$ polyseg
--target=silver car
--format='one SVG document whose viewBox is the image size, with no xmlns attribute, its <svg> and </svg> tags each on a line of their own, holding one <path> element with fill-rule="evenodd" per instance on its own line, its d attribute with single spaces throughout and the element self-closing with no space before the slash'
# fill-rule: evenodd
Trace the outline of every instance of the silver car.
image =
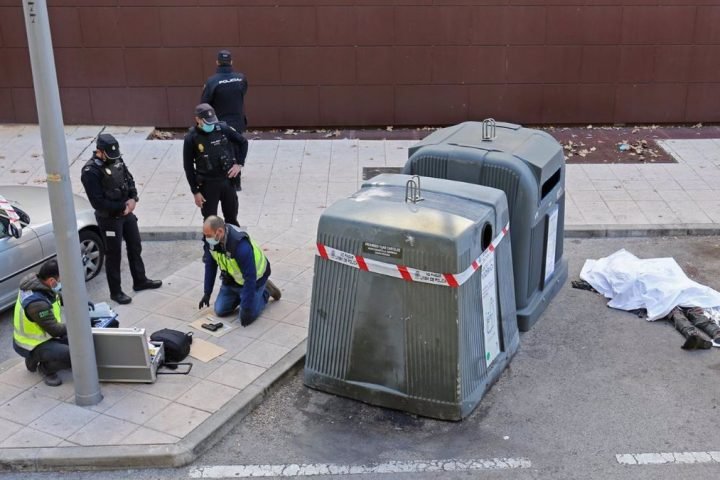
<svg viewBox="0 0 720 480">
<path fill-rule="evenodd" d="M 17 238 L 13 233 L 7 213 L 0 208 L 0 312 L 14 305 L 16 300 L 20 281 L 27 272 L 37 271 L 43 262 L 56 256 L 56 248 L 47 190 L 43 187 L 27 186 L 0 186 L 0 195 L 6 199 L 19 216 L 22 227 L 22 234 Z M 103 265 L 105 252 L 101 232 L 97 225 L 93 210 L 87 199 L 74 195 L 74 201 L 80 242 L 80 246 L 86 281 L 92 279 L 100 272 Z"/>
</svg>

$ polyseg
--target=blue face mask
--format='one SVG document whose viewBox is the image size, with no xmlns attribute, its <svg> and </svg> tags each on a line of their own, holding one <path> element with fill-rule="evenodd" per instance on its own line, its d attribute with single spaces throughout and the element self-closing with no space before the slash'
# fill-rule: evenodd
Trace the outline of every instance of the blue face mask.
<svg viewBox="0 0 720 480">
<path fill-rule="evenodd" d="M 57 283 L 52 289 L 54 292 L 59 293 L 61 291 L 62 287 L 61 283 L 59 282 L 57 282 Z"/>
<path fill-rule="evenodd" d="M 209 133 L 210 133 L 215 130 L 215 125 L 213 124 L 208 124 L 204 122 L 203 122 L 201 126 L 201 128 L 204 132 Z"/>
<path fill-rule="evenodd" d="M 219 241 L 213 237 L 209 238 L 205 238 L 206 241 L 211 248 L 217 245 L 218 245 Z"/>
</svg>

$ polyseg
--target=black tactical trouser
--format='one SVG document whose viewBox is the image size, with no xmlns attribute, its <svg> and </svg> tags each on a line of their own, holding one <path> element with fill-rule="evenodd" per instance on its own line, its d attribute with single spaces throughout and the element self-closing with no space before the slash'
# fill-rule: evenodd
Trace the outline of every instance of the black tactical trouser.
<svg viewBox="0 0 720 480">
<path fill-rule="evenodd" d="M 220 203 L 222 210 L 225 222 L 239 227 L 238 218 L 239 203 L 235 188 L 229 178 L 225 177 L 204 179 L 200 188 L 200 192 L 206 200 L 201 209 L 203 220 L 212 215 L 217 215 L 218 209 L 218 203 Z"/>
<path fill-rule="evenodd" d="M 246 123 L 247 119 L 245 118 L 244 120 L 234 119 L 228 120 L 224 120 L 229 126 L 233 128 L 240 133 L 244 134 L 246 130 Z M 237 191 L 241 191 L 241 171 L 237 176 L 230 180 Z M 232 144 L 234 155 L 237 161 L 241 161 L 241 151 L 240 147 L 235 144 Z"/>
<path fill-rule="evenodd" d="M 106 250 L 106 261 L 105 268 L 110 294 L 114 295 L 121 292 L 121 273 L 120 269 L 122 252 L 122 241 L 125 239 L 128 261 L 134 285 L 140 285 L 147 281 L 144 264 L 141 257 L 142 249 L 137 217 L 132 212 L 126 216 L 115 218 L 97 217 L 98 224 L 104 235 Z"/>
<path fill-rule="evenodd" d="M 62 370 L 71 368 L 70 352 L 67 337 L 60 339 L 53 338 L 35 347 L 30 354 L 31 361 L 39 363 L 39 367 L 42 373 L 50 375 Z"/>
</svg>

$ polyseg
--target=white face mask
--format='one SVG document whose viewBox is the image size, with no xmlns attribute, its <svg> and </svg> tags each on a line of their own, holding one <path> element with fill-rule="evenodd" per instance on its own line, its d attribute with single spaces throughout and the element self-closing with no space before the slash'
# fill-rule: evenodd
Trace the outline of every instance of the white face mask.
<svg viewBox="0 0 720 480">
<path fill-rule="evenodd" d="M 59 280 L 53 288 L 52 286 L 52 290 L 57 293 L 58 293 L 61 291 L 62 287 L 61 281 L 60 283 Z"/>
<path fill-rule="evenodd" d="M 211 248 L 217 246 L 220 242 L 221 241 L 217 239 L 219 230 L 217 233 L 216 231 L 212 237 L 206 237 L 205 240 Z"/>
</svg>

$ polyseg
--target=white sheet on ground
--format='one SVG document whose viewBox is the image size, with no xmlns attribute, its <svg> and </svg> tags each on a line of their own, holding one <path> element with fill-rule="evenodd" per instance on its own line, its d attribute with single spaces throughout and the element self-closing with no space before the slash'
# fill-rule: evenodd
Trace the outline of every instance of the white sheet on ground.
<svg viewBox="0 0 720 480">
<path fill-rule="evenodd" d="M 624 310 L 646 309 L 648 314 L 647 320 L 653 321 L 664 317 L 676 306 L 710 308 L 720 306 L 720 292 L 689 279 L 673 258 L 640 259 L 623 249 L 607 257 L 596 260 L 586 260 L 579 277 L 588 282 L 599 292 L 611 300 L 607 305 L 613 308 Z"/>
</svg>

